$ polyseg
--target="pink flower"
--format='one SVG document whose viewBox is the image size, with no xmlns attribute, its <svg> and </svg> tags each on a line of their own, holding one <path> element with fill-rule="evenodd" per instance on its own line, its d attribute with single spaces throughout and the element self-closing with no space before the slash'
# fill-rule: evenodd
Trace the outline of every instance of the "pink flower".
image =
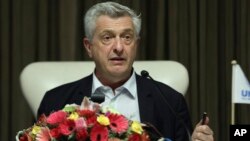
<svg viewBox="0 0 250 141">
<path fill-rule="evenodd" d="M 96 124 L 92 129 L 90 133 L 90 140 L 93 141 L 107 141 L 108 139 L 108 129 L 107 127 Z"/>
<path fill-rule="evenodd" d="M 50 133 L 48 132 L 50 132 L 48 128 L 41 128 L 41 131 L 37 134 L 36 139 L 36 141 L 50 141 L 51 137 L 50 138 Z"/>
<path fill-rule="evenodd" d="M 75 121 L 75 127 L 77 130 L 82 128 L 86 128 L 87 126 L 86 120 L 82 117 L 81 117 L 76 120 Z"/>
<path fill-rule="evenodd" d="M 57 111 L 49 115 L 47 119 L 47 123 L 52 124 L 57 124 L 62 122 L 66 119 L 67 115 L 67 113 L 61 110 L 59 111 Z"/>
<path fill-rule="evenodd" d="M 60 132 L 61 134 L 65 135 L 69 135 L 74 131 L 75 127 L 75 122 L 72 120 L 65 120 L 65 121 L 59 124 Z"/>
<path fill-rule="evenodd" d="M 120 134 L 121 133 L 125 132 L 128 128 L 128 123 L 129 125 L 128 121 L 124 116 L 116 114 L 109 114 L 108 117 L 110 121 L 110 126 L 111 130 L 115 132 Z"/>
</svg>

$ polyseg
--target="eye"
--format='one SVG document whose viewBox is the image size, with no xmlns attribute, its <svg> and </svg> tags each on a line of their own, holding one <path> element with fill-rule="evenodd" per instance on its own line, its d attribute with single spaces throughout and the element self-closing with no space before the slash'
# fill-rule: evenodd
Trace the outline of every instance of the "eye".
<svg viewBox="0 0 250 141">
<path fill-rule="evenodd" d="M 131 40 L 131 36 L 130 35 L 126 35 L 125 38 L 127 40 Z"/>
<path fill-rule="evenodd" d="M 109 34 L 104 34 L 101 38 L 102 42 L 105 44 L 109 44 L 112 40 L 113 36 Z"/>
<path fill-rule="evenodd" d="M 127 44 L 130 44 L 131 43 L 133 39 L 133 35 L 129 34 L 126 34 L 122 36 L 123 41 Z"/>
<path fill-rule="evenodd" d="M 111 36 L 109 35 L 104 35 L 103 38 L 103 40 L 107 41 L 111 39 Z"/>
</svg>

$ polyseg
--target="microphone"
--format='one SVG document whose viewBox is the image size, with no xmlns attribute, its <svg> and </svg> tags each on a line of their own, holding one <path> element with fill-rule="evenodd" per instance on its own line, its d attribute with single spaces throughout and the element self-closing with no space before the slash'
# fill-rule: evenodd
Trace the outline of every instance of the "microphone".
<svg viewBox="0 0 250 141">
<path fill-rule="evenodd" d="M 105 95 L 103 94 L 98 94 L 100 93 L 96 94 L 93 94 L 90 98 L 91 101 L 95 102 L 100 104 L 100 103 L 104 102 L 105 98 Z"/>
<path fill-rule="evenodd" d="M 141 71 L 141 76 L 148 78 L 150 78 L 151 80 L 155 80 L 149 75 L 148 71 L 144 70 Z"/>
<path fill-rule="evenodd" d="M 191 135 L 189 130 L 187 126 L 181 117 L 177 114 L 173 108 L 169 103 L 166 98 L 165 98 L 161 89 L 156 83 L 153 83 L 159 91 L 159 93 L 161 97 L 164 102 L 169 108 L 172 113 L 180 122 L 184 127 L 186 131 L 188 138 L 189 141 L 191 141 Z M 148 78 L 154 81 L 156 81 L 149 75 L 148 71 L 144 70 L 141 71 L 141 76 L 146 77 L 144 78 Z"/>
</svg>

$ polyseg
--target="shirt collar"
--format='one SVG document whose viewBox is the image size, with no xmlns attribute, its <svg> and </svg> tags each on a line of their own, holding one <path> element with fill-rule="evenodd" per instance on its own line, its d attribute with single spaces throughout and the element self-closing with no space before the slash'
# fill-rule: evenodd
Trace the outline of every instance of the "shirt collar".
<svg viewBox="0 0 250 141">
<path fill-rule="evenodd" d="M 131 95 L 132 96 L 134 97 L 132 98 L 136 98 L 137 90 L 136 80 L 135 71 L 133 70 L 132 74 L 128 80 L 121 86 L 115 89 L 121 89 L 123 88 L 127 90 Z M 93 74 L 93 81 L 92 90 L 92 94 L 99 88 L 104 88 L 109 86 L 104 86 L 99 80 L 96 76 L 94 72 Z"/>
</svg>

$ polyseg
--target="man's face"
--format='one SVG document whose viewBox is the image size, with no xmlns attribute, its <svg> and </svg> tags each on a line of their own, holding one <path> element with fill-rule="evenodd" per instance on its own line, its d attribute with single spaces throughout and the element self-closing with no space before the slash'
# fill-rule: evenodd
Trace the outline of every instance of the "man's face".
<svg viewBox="0 0 250 141">
<path fill-rule="evenodd" d="M 111 18 L 108 16 L 100 16 L 96 21 L 96 28 L 93 37 L 92 42 L 85 38 L 84 40 L 84 44 L 89 56 L 95 61 L 96 65 L 96 74 L 105 77 L 105 79 L 112 79 L 115 81 L 120 81 L 121 79 L 125 79 L 130 75 L 132 67 L 133 62 L 135 58 L 138 42 L 138 40 L 136 36 L 134 27 L 131 18 L 127 16 L 116 18 Z"/>
</svg>

